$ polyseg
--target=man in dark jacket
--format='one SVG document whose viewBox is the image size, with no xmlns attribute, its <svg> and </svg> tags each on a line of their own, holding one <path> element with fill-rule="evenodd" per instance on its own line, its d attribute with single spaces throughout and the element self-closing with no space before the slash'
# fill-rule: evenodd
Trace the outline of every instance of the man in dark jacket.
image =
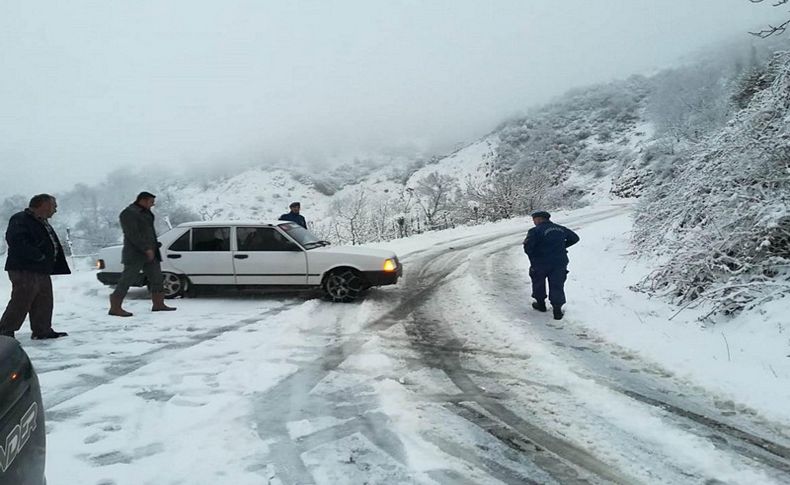
<svg viewBox="0 0 790 485">
<path fill-rule="evenodd" d="M 300 202 L 292 202 L 289 206 L 290 212 L 284 214 L 279 217 L 279 220 L 282 220 L 294 222 L 306 229 L 307 227 L 306 221 L 304 217 L 300 213 Z"/>
<path fill-rule="evenodd" d="M 546 278 L 549 284 L 549 299 L 552 306 L 554 319 L 559 320 L 563 317 L 562 306 L 566 301 L 564 290 L 564 284 L 568 273 L 567 268 L 569 261 L 567 254 L 567 248 L 579 242 L 579 236 L 571 230 L 563 226 L 551 222 L 549 212 L 539 211 L 532 214 L 534 227 L 529 230 L 523 244 L 524 250 L 530 261 L 530 268 L 529 272 L 532 284 L 532 296 L 536 301 L 531 306 L 537 310 L 543 312 L 547 311 L 545 302 L 546 296 Z"/>
<path fill-rule="evenodd" d="M 139 278 L 140 271 L 144 274 L 148 283 L 148 288 L 152 296 L 152 311 L 172 311 L 177 309 L 164 304 L 164 297 L 163 278 L 161 270 L 161 255 L 154 224 L 155 218 L 151 210 L 155 203 L 155 196 L 148 192 L 141 192 L 134 202 L 121 212 L 119 217 L 124 237 L 123 241 L 122 260 L 124 267 L 121 277 L 114 291 L 110 296 L 110 308 L 107 314 L 122 317 L 129 317 L 133 315 L 121 307 L 130 286 Z"/>
<path fill-rule="evenodd" d="M 65 255 L 57 235 L 47 221 L 57 212 L 57 203 L 55 198 L 48 194 L 40 194 L 31 198 L 28 208 L 13 215 L 9 222 L 6 234 L 8 249 L 5 267 L 12 284 L 11 298 L 0 320 L 0 334 L 13 337 L 29 314 L 33 339 L 49 339 L 67 336 L 67 332 L 58 332 L 52 329 L 53 298 L 51 274 L 71 274 Z"/>
</svg>

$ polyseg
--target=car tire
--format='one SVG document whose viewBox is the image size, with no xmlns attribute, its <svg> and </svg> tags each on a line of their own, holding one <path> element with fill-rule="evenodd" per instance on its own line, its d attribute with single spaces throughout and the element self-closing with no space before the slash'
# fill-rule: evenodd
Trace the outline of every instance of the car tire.
<svg viewBox="0 0 790 485">
<path fill-rule="evenodd" d="M 175 274 L 176 273 L 165 272 L 163 275 L 163 291 L 165 298 L 172 299 L 172 298 L 183 297 L 189 288 L 189 282 L 187 278 L 181 275 Z"/>
<path fill-rule="evenodd" d="M 341 268 L 332 271 L 325 277 L 322 286 L 323 291 L 326 299 L 335 302 L 350 302 L 356 300 L 364 291 L 367 286 L 361 274 L 357 271 L 347 268 Z"/>
</svg>

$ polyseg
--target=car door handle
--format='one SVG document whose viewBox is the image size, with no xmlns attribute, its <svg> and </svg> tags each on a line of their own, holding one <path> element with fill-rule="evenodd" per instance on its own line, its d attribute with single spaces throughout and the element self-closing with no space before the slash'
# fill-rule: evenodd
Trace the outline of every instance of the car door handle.
<svg viewBox="0 0 790 485">
<path fill-rule="evenodd" d="M 182 255 L 178 254 L 169 254 L 168 253 L 167 258 L 172 259 L 178 259 L 182 257 Z"/>
<path fill-rule="evenodd" d="M 246 254 L 236 254 L 235 253 L 234 258 L 239 259 L 246 259 L 250 256 Z"/>
</svg>

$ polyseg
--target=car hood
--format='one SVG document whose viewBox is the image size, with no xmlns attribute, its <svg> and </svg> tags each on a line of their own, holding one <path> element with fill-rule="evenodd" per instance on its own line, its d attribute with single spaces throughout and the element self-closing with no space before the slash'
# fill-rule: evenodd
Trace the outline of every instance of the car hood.
<svg viewBox="0 0 790 485">
<path fill-rule="evenodd" d="M 397 257 L 394 252 L 387 250 L 370 248 L 358 246 L 334 246 L 330 245 L 309 250 L 310 253 L 317 252 L 321 253 L 338 254 L 360 256 L 379 257 L 384 259 Z"/>
</svg>

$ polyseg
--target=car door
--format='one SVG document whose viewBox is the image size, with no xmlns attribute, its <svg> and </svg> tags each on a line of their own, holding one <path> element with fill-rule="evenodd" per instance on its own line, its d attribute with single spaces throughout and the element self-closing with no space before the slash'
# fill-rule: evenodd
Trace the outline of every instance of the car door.
<svg viewBox="0 0 790 485">
<path fill-rule="evenodd" d="M 235 230 L 236 247 L 233 256 L 237 284 L 250 285 L 307 285 L 307 260 L 305 251 L 297 244 L 282 233 L 269 226 L 237 226 Z"/>
<path fill-rule="evenodd" d="M 170 245 L 167 249 L 165 257 L 172 267 L 188 276 L 193 285 L 231 285 L 235 284 L 235 278 L 231 248 L 231 226 L 202 226 L 200 227 L 193 227 Z"/>
</svg>

